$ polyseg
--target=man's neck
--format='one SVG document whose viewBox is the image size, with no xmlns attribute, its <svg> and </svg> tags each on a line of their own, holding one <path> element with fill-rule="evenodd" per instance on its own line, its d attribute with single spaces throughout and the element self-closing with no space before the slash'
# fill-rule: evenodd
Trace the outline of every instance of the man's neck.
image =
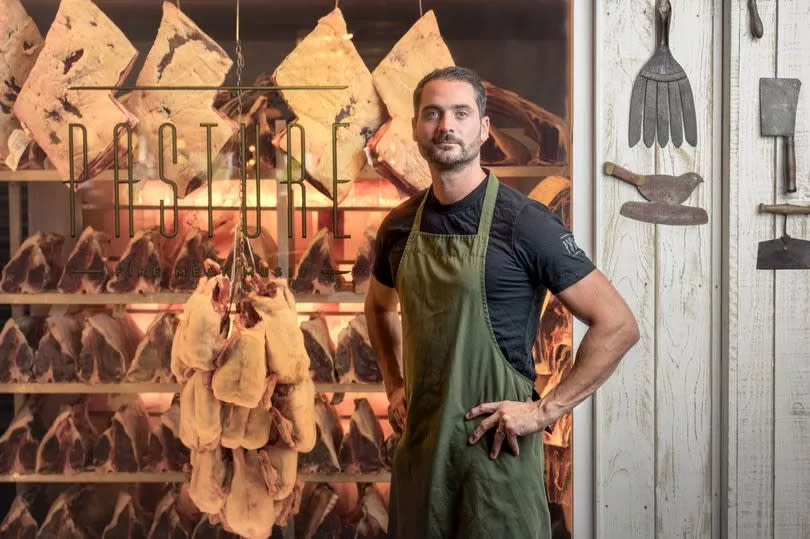
<svg viewBox="0 0 810 539">
<path fill-rule="evenodd" d="M 433 188 L 433 193 L 440 204 L 445 205 L 451 204 L 463 199 L 473 191 L 487 176 L 486 172 L 481 169 L 480 165 L 480 161 L 476 160 L 464 168 L 456 170 L 431 170 L 433 180 L 432 184 Z"/>
</svg>

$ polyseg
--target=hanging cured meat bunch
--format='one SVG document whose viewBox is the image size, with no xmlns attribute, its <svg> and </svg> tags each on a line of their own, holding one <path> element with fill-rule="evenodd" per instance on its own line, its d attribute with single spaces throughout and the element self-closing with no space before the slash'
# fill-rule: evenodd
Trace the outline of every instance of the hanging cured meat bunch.
<svg viewBox="0 0 810 539">
<path fill-rule="evenodd" d="M 284 525 L 289 517 L 297 512 L 303 483 L 297 479 L 298 455 L 312 450 L 316 439 L 314 385 L 309 376 L 309 360 L 298 324 L 293 297 L 285 285 L 278 281 L 249 279 L 247 291 L 238 303 L 237 313 L 231 317 L 228 313 L 230 281 L 225 275 L 202 278 L 180 317 L 172 348 L 172 371 L 183 384 L 180 401 L 180 439 L 191 451 L 191 472 L 190 495 L 200 510 L 208 514 L 211 522 L 221 522 L 226 529 L 246 537 L 269 537 L 274 524 Z"/>
</svg>

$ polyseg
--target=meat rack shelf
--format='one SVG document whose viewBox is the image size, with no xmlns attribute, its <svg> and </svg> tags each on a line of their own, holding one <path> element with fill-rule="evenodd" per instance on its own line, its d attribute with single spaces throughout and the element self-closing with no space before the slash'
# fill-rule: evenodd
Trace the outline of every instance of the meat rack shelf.
<svg viewBox="0 0 810 539">
<path fill-rule="evenodd" d="M 189 293 L 160 292 L 152 294 L 141 294 L 137 293 L 123 294 L 106 293 L 98 294 L 66 294 L 58 292 L 44 292 L 31 294 L 0 294 L 0 304 L 21 305 L 113 305 L 136 304 L 184 304 L 189 297 Z M 337 292 L 333 294 L 295 294 L 296 303 L 363 303 L 366 295 L 350 292 Z"/>
<path fill-rule="evenodd" d="M 185 472 L 96 472 L 92 471 L 69 474 L 45 474 L 41 473 L 27 474 L 0 474 L 0 483 L 185 483 L 189 477 Z M 380 483 L 390 482 L 390 472 L 377 472 L 375 473 L 326 473 L 298 474 L 306 482 L 341 482 L 350 483 L 357 482 Z"/>
<path fill-rule="evenodd" d="M 182 387 L 178 384 L 164 383 L 115 383 L 95 384 L 76 382 L 78 383 L 0 383 L 0 394 L 115 394 L 138 393 L 178 393 Z M 315 389 L 319 392 L 355 393 L 377 393 L 385 391 L 384 385 L 375 383 L 351 383 L 347 384 L 327 383 L 315 383 Z"/>
</svg>

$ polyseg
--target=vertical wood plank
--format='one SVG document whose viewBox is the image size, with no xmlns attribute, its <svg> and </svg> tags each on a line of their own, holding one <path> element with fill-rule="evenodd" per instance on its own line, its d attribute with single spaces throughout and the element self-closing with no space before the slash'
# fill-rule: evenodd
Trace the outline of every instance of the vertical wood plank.
<svg viewBox="0 0 810 539">
<path fill-rule="evenodd" d="M 656 537 L 710 538 L 712 531 L 711 505 L 712 501 L 712 408 L 711 375 L 713 363 L 712 332 L 713 309 L 712 298 L 712 220 L 718 217 L 710 214 L 710 224 L 685 227 L 657 225 L 656 318 L 656 393 Z M 685 143 L 678 150 L 671 143 L 662 148 L 656 146 L 656 172 L 675 176 L 688 172 L 695 172 L 705 178 L 684 204 L 712 210 L 712 199 L 722 179 L 714 177 L 714 137 L 720 134 L 713 128 L 714 106 L 714 68 L 715 46 L 719 46 L 719 36 L 714 35 L 714 0 L 679 0 L 673 7 L 670 31 L 670 50 L 687 74 L 694 97 L 699 142 L 694 148 Z"/>
<path fill-rule="evenodd" d="M 596 237 L 599 267 L 619 290 L 638 320 L 642 340 L 625 356 L 615 373 L 595 395 L 595 537 L 609 539 L 620 537 L 654 537 L 655 524 L 654 443 L 655 424 L 654 373 L 655 314 L 654 275 L 655 237 L 653 227 L 619 216 L 622 202 L 641 198 L 634 187 L 600 174 Z M 596 94 L 596 156 L 599 161 L 610 160 L 637 172 L 648 172 L 654 169 L 654 153 L 640 143 L 633 148 L 628 147 L 628 123 L 631 89 L 637 73 L 653 52 L 655 43 L 652 0 L 600 0 L 597 4 L 597 32 L 595 53 L 597 69 Z"/>
<path fill-rule="evenodd" d="M 810 502 L 810 315 L 810 271 L 778 271 L 775 276 L 774 375 L 774 537 L 810 537 L 810 514 L 807 507 Z M 783 146 L 779 140 L 776 181 L 778 202 L 806 203 L 810 194 L 810 93 L 810 3 L 805 0 L 781 0 L 778 5 L 777 60 L 777 77 L 801 79 L 805 86 L 800 90 L 796 124 L 797 194 L 784 195 L 782 175 L 784 163 Z M 792 217 L 787 221 L 788 233 L 795 237 L 810 239 L 810 220 L 806 217 Z M 777 231 L 781 233 L 783 217 L 776 217 Z"/>
<path fill-rule="evenodd" d="M 763 38 L 756 40 L 751 37 L 746 2 L 731 2 L 729 21 L 729 107 L 728 130 L 729 139 L 728 192 L 728 356 L 727 360 L 729 449 L 727 458 L 728 478 L 727 537 L 756 539 L 773 537 L 773 291 L 774 281 L 773 272 L 756 270 L 757 243 L 774 237 L 773 219 L 757 214 L 757 204 L 774 201 L 774 141 L 760 136 L 759 115 L 759 78 L 773 76 L 776 50 L 776 2 L 759 2 L 759 10 L 765 29 Z"/>
</svg>

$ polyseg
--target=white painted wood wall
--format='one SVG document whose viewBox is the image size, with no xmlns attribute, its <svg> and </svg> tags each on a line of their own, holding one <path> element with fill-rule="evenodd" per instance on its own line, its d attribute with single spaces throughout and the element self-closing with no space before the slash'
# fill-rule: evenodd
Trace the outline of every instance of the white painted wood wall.
<svg viewBox="0 0 810 539">
<path fill-rule="evenodd" d="M 627 139 L 630 94 L 634 78 L 655 49 L 654 0 L 597 0 L 595 4 L 594 83 L 595 114 L 594 257 L 637 315 L 643 338 L 625 358 L 616 373 L 594 396 L 594 536 L 600 538 L 717 537 L 810 539 L 810 272 L 756 271 L 757 242 L 779 236 L 782 219 L 756 213 L 758 202 L 810 203 L 810 2 L 806 0 L 758 0 L 766 36 L 755 41 L 750 34 L 746 0 L 672 0 L 671 50 L 690 78 L 697 109 L 698 145 L 647 149 L 642 142 L 630 149 Z M 710 224 L 683 228 L 639 223 L 618 215 L 624 200 L 643 200 L 633 187 L 601 174 L 601 164 L 608 159 L 637 172 L 679 174 L 694 170 L 706 180 L 685 203 L 709 210 Z M 781 144 L 759 135 L 759 77 L 803 78 L 797 125 L 796 146 L 799 193 L 788 198 L 782 194 Z M 810 219 L 795 217 L 788 223 L 791 234 L 810 240 Z"/>
</svg>

